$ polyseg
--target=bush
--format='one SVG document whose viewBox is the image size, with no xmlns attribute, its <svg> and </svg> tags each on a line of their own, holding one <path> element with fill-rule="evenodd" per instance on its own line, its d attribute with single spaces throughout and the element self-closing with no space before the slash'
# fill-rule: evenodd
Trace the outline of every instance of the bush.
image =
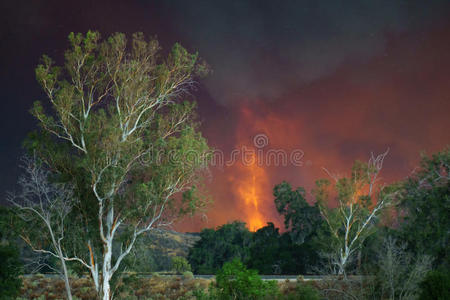
<svg viewBox="0 0 450 300">
<path fill-rule="evenodd" d="M 439 300 L 450 299 L 450 278 L 449 274 L 444 273 L 437 271 L 432 271 L 426 276 L 424 280 L 420 285 L 421 290 L 419 298 L 421 300 Z"/>
<path fill-rule="evenodd" d="M 256 270 L 249 270 L 244 266 L 242 262 L 235 258 L 232 262 L 225 263 L 222 269 L 217 272 L 216 279 L 216 285 L 218 297 L 220 299 L 274 299 L 279 294 L 278 287 L 275 281 L 264 282 L 258 274 Z"/>
<path fill-rule="evenodd" d="M 194 277 L 193 273 L 190 271 L 185 271 L 184 273 L 183 271 L 182 277 L 183 275 L 183 279 L 193 279 Z"/>
<path fill-rule="evenodd" d="M 172 271 L 174 271 L 180 274 L 186 271 L 191 271 L 191 267 L 187 260 L 184 257 L 176 256 L 171 259 L 172 269 Z"/>
<path fill-rule="evenodd" d="M 135 272 L 130 272 L 127 274 L 122 276 L 117 279 L 117 283 L 115 284 L 116 292 L 119 293 L 126 293 L 126 292 L 130 293 L 135 290 L 139 289 L 141 287 L 141 283 L 139 278 Z"/>
<path fill-rule="evenodd" d="M 194 296 L 196 300 L 217 300 L 218 298 L 217 293 L 217 289 L 212 288 L 212 286 L 209 287 L 208 293 L 204 291 L 206 290 L 200 289 L 198 289 L 194 290 L 193 295 Z"/>
<path fill-rule="evenodd" d="M 14 247 L 5 245 L 0 245 L 0 260 L 1 264 L 0 273 L 0 299 L 13 299 L 18 296 L 21 288 L 22 282 L 19 276 L 22 270 L 21 265 L 19 258 L 18 250 Z"/>
</svg>

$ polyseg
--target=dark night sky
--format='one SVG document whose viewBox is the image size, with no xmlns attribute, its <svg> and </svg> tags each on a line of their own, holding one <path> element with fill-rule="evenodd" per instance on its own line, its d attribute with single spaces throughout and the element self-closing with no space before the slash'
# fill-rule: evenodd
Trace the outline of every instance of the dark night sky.
<svg viewBox="0 0 450 300">
<path fill-rule="evenodd" d="M 201 223 L 197 220 L 187 221 L 188 229 L 217 225 L 233 219 L 252 220 L 256 211 L 266 221 L 281 222 L 274 212 L 271 188 L 283 179 L 311 188 L 313 180 L 325 175 L 319 169 L 323 166 L 342 171 L 348 170 L 354 158 L 365 159 L 370 151 L 381 151 L 390 146 L 391 151 L 386 163 L 385 178 L 391 180 L 405 177 L 417 164 L 420 151 L 438 151 L 450 143 L 450 1 L 142 1 L 20 1 L 1 2 L 1 60 L 0 81 L 2 85 L 0 159 L 2 192 L 13 189 L 18 174 L 17 165 L 21 150 L 20 145 L 26 134 L 35 128 L 35 123 L 28 111 L 33 101 L 44 98 L 34 78 L 34 68 L 43 52 L 59 60 L 67 44 L 67 36 L 70 31 L 83 32 L 94 28 L 105 36 L 116 31 L 129 33 L 141 31 L 148 35 L 157 35 L 166 50 L 176 41 L 193 51 L 197 51 L 213 67 L 213 74 L 201 82 L 195 94 L 199 105 L 204 135 L 209 139 L 211 145 L 227 153 L 234 147 L 250 144 L 255 134 L 264 133 L 269 137 L 269 146 L 278 149 L 303 149 L 305 167 L 267 167 L 249 169 L 238 165 L 214 169 L 208 184 L 215 202 L 208 214 L 208 223 Z M 252 190 L 260 203 L 257 209 L 243 200 L 241 190 Z M 257 182 L 249 180 L 252 176 L 257 178 Z"/>
</svg>

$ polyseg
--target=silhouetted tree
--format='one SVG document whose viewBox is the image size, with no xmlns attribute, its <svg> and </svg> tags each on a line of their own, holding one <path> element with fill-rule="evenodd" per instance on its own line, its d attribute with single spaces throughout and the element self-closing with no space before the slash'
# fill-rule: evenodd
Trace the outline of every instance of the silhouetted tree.
<svg viewBox="0 0 450 300">
<path fill-rule="evenodd" d="M 203 229 L 200 235 L 201 239 L 191 248 L 188 256 L 188 260 L 192 267 L 194 273 L 199 274 L 215 274 L 216 271 L 221 268 L 224 263 L 230 261 L 234 258 L 238 258 L 245 263 L 249 258 L 249 248 L 252 238 L 252 233 L 248 230 L 243 222 L 235 221 L 235 222 L 223 225 L 217 228 L 217 230 L 211 229 Z"/>
<path fill-rule="evenodd" d="M 322 221 L 319 208 L 318 208 L 317 204 L 310 206 L 306 200 L 304 188 L 300 187 L 293 191 L 290 184 L 284 181 L 282 183 L 275 186 L 273 193 L 277 210 L 284 218 L 284 222 L 286 230 L 289 230 L 292 240 L 300 244 L 310 237 L 316 230 Z"/>
<path fill-rule="evenodd" d="M 403 183 L 400 195 L 400 204 L 398 213 L 399 217 L 400 230 L 400 238 L 407 243 L 410 250 L 417 254 L 428 254 L 434 258 L 434 266 L 447 270 L 450 268 L 450 147 L 429 157 L 423 156 L 419 169 Z"/>
</svg>

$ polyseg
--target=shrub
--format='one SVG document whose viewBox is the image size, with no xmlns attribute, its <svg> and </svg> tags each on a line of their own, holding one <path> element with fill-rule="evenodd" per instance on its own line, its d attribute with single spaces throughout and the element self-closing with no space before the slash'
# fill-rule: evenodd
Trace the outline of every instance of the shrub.
<svg viewBox="0 0 450 300">
<path fill-rule="evenodd" d="M 221 270 L 219 270 L 216 276 L 216 285 L 218 297 L 220 299 L 264 299 L 266 298 L 273 299 L 279 294 L 278 287 L 275 281 L 264 282 L 258 274 L 256 270 L 249 270 L 244 266 L 242 262 L 235 258 L 232 262 L 225 263 Z"/>
<path fill-rule="evenodd" d="M 172 257 L 171 261 L 172 267 L 172 271 L 174 271 L 180 274 L 186 271 L 191 271 L 191 267 L 187 260 L 183 257 L 177 256 L 173 257 Z"/>
<path fill-rule="evenodd" d="M 21 284 L 22 286 L 22 281 L 19 277 L 22 271 L 21 264 L 19 258 L 18 250 L 14 247 L 7 245 L 0 245 L 0 260 L 1 264 L 0 273 L 0 299 L 13 299 L 19 295 Z"/>
<path fill-rule="evenodd" d="M 141 287 L 141 283 L 139 278 L 135 272 L 130 272 L 116 279 L 117 283 L 115 285 L 115 290 L 116 288 L 115 294 L 116 292 L 118 296 L 124 294 L 128 294 L 133 292 Z"/>
<path fill-rule="evenodd" d="M 421 290 L 419 298 L 421 300 L 439 300 L 450 299 L 450 278 L 449 274 L 444 273 L 437 271 L 433 271 L 428 273 L 424 280 L 420 285 Z"/>
<path fill-rule="evenodd" d="M 204 289 L 198 289 L 194 290 L 193 295 L 194 296 L 196 300 L 217 300 L 218 298 L 217 294 L 217 290 L 213 288 L 210 286 L 208 294 Z"/>
<path fill-rule="evenodd" d="M 194 277 L 193 273 L 190 271 L 186 271 L 181 275 L 183 275 L 183 279 L 193 279 Z"/>
</svg>

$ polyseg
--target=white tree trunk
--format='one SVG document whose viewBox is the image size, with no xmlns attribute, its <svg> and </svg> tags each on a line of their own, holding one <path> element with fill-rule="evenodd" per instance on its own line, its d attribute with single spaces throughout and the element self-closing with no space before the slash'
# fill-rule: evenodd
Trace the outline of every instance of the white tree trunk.
<svg viewBox="0 0 450 300">
<path fill-rule="evenodd" d="M 53 245 L 55 249 L 57 255 L 60 260 L 62 271 L 63 279 L 65 283 L 65 287 L 68 300 L 72 300 L 72 297 L 70 284 L 68 274 L 65 257 L 60 243 L 62 238 L 59 238 L 57 242 L 51 225 L 49 220 L 46 220 L 45 223 L 49 231 Z"/>
<path fill-rule="evenodd" d="M 339 269 L 338 271 L 338 275 L 346 275 L 345 268 L 347 264 L 347 262 L 349 258 L 349 254 L 346 252 L 344 252 L 344 253 L 340 255 L 339 266 L 338 264 Z"/>
<path fill-rule="evenodd" d="M 62 266 L 63 272 L 63 276 L 65 284 L 66 291 L 68 300 L 72 300 L 71 288 L 70 285 L 68 273 L 65 261 L 62 253 L 60 249 L 59 251 L 60 261 Z"/>
<path fill-rule="evenodd" d="M 112 240 L 108 233 L 107 240 L 107 242 L 104 248 L 103 269 L 103 282 L 102 286 L 103 296 L 103 300 L 110 300 L 111 298 L 110 284 L 110 280 L 112 276 L 111 271 L 112 247 Z"/>
<path fill-rule="evenodd" d="M 99 295 L 100 291 L 99 280 L 99 273 L 97 268 L 96 268 L 92 270 L 91 271 L 91 275 L 94 282 L 94 284 L 96 291 Z"/>
<path fill-rule="evenodd" d="M 113 241 L 115 230 L 117 229 L 114 220 L 114 208 L 112 205 L 108 212 L 106 219 L 106 234 L 103 239 L 103 254 L 102 291 L 102 296 L 103 300 L 111 300 L 111 293 L 110 280 L 114 272 L 111 266 L 112 262 Z M 103 233 L 103 226 L 100 227 Z"/>
<path fill-rule="evenodd" d="M 96 263 L 94 253 L 92 247 L 90 239 L 87 244 L 88 244 L 89 253 L 90 259 L 90 263 L 88 264 L 84 264 L 89 270 L 91 274 L 97 294 L 100 295 L 99 277 L 99 273 L 98 264 Z"/>
</svg>

